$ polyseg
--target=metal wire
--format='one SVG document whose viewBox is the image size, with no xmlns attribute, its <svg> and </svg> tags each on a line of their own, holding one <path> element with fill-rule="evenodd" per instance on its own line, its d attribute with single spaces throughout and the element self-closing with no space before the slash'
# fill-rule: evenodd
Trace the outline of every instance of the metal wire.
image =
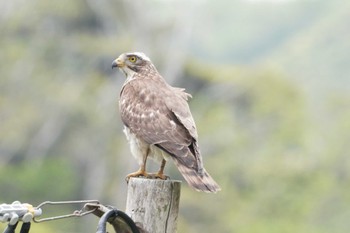
<svg viewBox="0 0 350 233">
<path fill-rule="evenodd" d="M 34 217 L 33 220 L 34 222 L 38 223 L 42 222 L 55 220 L 67 218 L 76 217 L 81 217 L 90 214 L 96 210 L 97 209 L 86 210 L 85 205 L 79 210 L 75 210 L 73 213 L 56 216 L 41 218 Z M 80 204 L 86 204 L 90 203 L 99 204 L 99 201 L 97 200 L 79 200 L 77 201 L 57 201 L 59 202 L 46 201 L 40 204 L 36 207 L 34 208 L 38 209 L 41 208 L 46 205 L 61 205 Z"/>
<path fill-rule="evenodd" d="M 126 232 L 139 233 L 141 232 L 133 221 L 126 213 L 122 212 L 111 206 L 105 206 L 100 204 L 98 200 L 79 200 L 77 201 L 46 201 L 40 204 L 36 208 L 28 204 L 22 204 L 19 202 L 14 202 L 14 204 L 19 205 L 22 209 L 18 209 L 23 212 L 23 207 L 27 211 L 24 215 L 30 214 L 31 218 L 29 219 L 24 217 L 19 221 L 23 221 L 20 233 L 29 233 L 31 223 L 30 221 L 32 220 L 37 223 L 62 219 L 74 217 L 81 217 L 89 214 L 93 214 L 101 218 L 98 224 L 97 233 L 106 233 L 106 223 L 108 222 L 113 225 L 116 232 L 123 231 L 121 232 Z M 41 209 L 46 206 L 73 205 L 77 204 L 82 206 L 80 210 L 76 210 L 71 213 L 47 217 L 39 218 L 44 211 Z M 3 233 L 14 233 L 18 223 L 18 219 L 14 224 L 9 223 L 7 227 Z M 9 211 L 8 207 L 6 210 Z M 112 220 L 109 218 L 113 218 Z"/>
</svg>

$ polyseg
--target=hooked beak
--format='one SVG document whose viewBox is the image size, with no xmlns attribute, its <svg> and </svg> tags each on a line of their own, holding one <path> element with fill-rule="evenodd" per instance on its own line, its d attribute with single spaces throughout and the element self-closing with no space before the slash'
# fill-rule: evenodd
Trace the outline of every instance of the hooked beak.
<svg viewBox="0 0 350 233">
<path fill-rule="evenodd" d="M 123 62 L 118 58 L 112 62 L 112 69 L 118 67 L 119 68 L 124 66 L 124 62 Z"/>
</svg>

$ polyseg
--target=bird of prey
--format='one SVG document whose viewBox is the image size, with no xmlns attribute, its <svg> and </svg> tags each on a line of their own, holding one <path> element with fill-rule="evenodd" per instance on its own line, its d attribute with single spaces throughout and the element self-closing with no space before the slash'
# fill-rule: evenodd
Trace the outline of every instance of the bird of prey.
<svg viewBox="0 0 350 233">
<path fill-rule="evenodd" d="M 192 96 L 184 91 L 184 89 L 170 86 L 159 73 L 151 61 L 145 54 L 138 52 L 121 54 L 118 58 L 113 61 L 112 68 L 117 67 L 127 76 L 120 93 L 119 108 L 122 121 L 124 124 L 124 132 L 130 145 L 130 149 L 133 156 L 138 160 L 140 167 L 138 171 L 128 175 L 126 178 L 144 176 L 142 177 L 165 179 L 168 177 L 164 174 L 164 168 L 167 160 L 171 160 L 175 163 L 178 169 L 184 178 L 191 187 L 198 191 L 211 192 L 215 193 L 220 190 L 219 186 L 208 173 L 204 168 L 201 154 L 198 145 L 198 137 L 195 123 L 186 100 Z M 146 162 L 149 157 L 160 163 L 160 170 L 155 174 L 150 174 L 146 172 Z"/>
</svg>

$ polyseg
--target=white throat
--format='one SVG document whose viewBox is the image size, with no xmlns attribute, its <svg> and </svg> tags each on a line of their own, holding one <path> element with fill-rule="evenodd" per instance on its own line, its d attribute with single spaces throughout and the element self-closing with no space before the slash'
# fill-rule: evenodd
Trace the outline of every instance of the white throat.
<svg viewBox="0 0 350 233">
<path fill-rule="evenodd" d="M 118 68 L 126 75 L 127 79 L 132 78 L 136 72 L 132 70 L 125 66 L 126 67 Z"/>
<path fill-rule="evenodd" d="M 136 72 L 126 67 L 122 67 L 124 68 L 119 68 L 126 76 L 126 80 L 124 84 L 124 85 L 129 82 L 133 80 L 134 78 L 134 74 L 135 76 Z"/>
</svg>

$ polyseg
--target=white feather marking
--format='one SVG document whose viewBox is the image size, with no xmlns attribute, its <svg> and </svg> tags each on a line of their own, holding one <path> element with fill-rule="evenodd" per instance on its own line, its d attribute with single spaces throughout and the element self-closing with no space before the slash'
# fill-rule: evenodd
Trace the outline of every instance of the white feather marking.
<svg viewBox="0 0 350 233">
<path fill-rule="evenodd" d="M 172 127 L 172 129 L 176 129 L 176 123 L 172 120 L 169 121 Z"/>
<path fill-rule="evenodd" d="M 150 101 L 150 98 L 147 94 L 144 99 L 144 102 L 147 103 Z"/>
</svg>

